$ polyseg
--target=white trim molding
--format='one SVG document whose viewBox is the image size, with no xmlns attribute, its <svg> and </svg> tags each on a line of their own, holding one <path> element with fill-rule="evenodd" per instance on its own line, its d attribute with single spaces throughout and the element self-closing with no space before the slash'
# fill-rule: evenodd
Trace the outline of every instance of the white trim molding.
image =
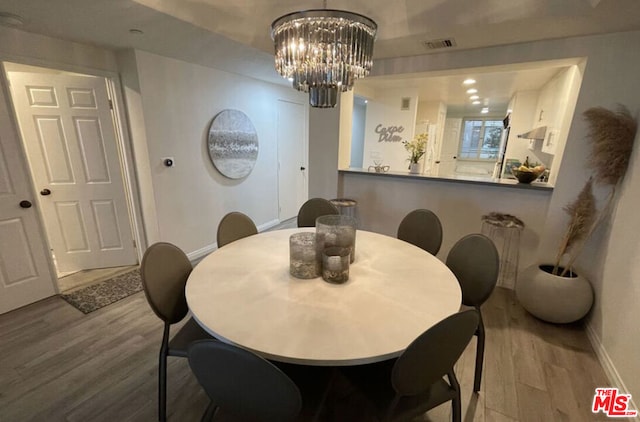
<svg viewBox="0 0 640 422">
<path fill-rule="evenodd" d="M 218 248 L 217 243 L 212 243 L 192 252 L 187 254 L 188 259 L 195 265 L 207 255 L 214 251 Z M 276 226 L 281 223 L 278 219 L 274 219 L 263 224 L 257 227 L 258 232 L 262 232 Z"/>
<path fill-rule="evenodd" d="M 614 387 L 623 392 L 628 393 L 626 386 L 598 336 L 590 323 L 586 323 L 585 325 L 587 336 L 606 375 L 612 387 Z M 630 406 L 633 409 L 639 410 L 632 396 Z M 640 414 L 635 418 L 625 420 L 631 420 L 640 421 Z"/>
</svg>

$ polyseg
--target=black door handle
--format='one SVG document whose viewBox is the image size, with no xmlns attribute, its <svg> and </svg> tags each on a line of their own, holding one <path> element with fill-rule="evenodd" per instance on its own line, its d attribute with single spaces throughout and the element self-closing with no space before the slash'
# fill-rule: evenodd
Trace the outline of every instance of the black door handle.
<svg viewBox="0 0 640 422">
<path fill-rule="evenodd" d="M 45 188 L 41 190 L 40 193 L 42 196 L 46 196 L 51 194 L 51 191 L 49 189 Z"/>
<path fill-rule="evenodd" d="M 29 208 L 33 205 L 32 204 L 31 202 L 27 200 L 24 200 L 19 203 L 19 204 L 21 208 Z"/>
<path fill-rule="evenodd" d="M 304 167 L 300 167 L 301 172 L 302 171 L 306 170 L 306 168 Z"/>
</svg>

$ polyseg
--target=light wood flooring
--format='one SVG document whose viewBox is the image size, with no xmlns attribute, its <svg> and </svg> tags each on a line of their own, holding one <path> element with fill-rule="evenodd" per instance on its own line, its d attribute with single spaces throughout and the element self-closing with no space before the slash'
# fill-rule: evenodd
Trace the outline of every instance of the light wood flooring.
<svg viewBox="0 0 640 422">
<path fill-rule="evenodd" d="M 110 421 L 156 421 L 157 357 L 163 324 L 154 315 L 141 292 L 86 316 L 56 296 L 0 316 L 0 421 L 15 422 L 42 421 Z M 475 338 L 471 343 L 456 367 L 463 391 L 463 413 L 465 421 L 574 421 L 607 420 L 601 413 L 597 418 L 589 412 L 595 388 L 609 385 L 582 328 L 578 325 L 556 326 L 538 321 L 525 312 L 515 300 L 512 291 L 498 288 L 483 308 L 487 331 L 486 357 L 482 391 L 477 395 L 472 393 Z M 186 359 L 169 358 L 169 421 L 198 421 L 208 402 L 190 371 Z M 448 421 L 450 405 L 446 404 L 429 412 L 421 421 Z"/>
</svg>

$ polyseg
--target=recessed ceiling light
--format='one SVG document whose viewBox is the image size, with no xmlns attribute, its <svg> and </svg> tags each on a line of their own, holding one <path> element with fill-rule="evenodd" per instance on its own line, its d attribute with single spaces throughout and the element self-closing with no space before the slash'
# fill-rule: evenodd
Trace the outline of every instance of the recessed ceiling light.
<svg viewBox="0 0 640 422">
<path fill-rule="evenodd" d="M 477 95 L 473 95 L 468 98 L 471 100 L 478 100 L 479 98 L 479 96 Z"/>
<path fill-rule="evenodd" d="M 471 85 L 476 83 L 476 80 L 470 78 L 463 81 L 464 86 L 465 85 Z"/>
<path fill-rule="evenodd" d="M 481 104 L 481 101 L 477 100 L 476 100 L 472 102 L 473 105 L 477 105 Z"/>
<path fill-rule="evenodd" d="M 474 88 L 471 88 L 466 91 L 467 94 L 474 94 L 478 92 L 478 90 Z"/>
<path fill-rule="evenodd" d="M 512 109 L 507 109 L 507 111 L 508 115 L 510 113 L 512 113 Z"/>
<path fill-rule="evenodd" d="M 485 108 L 482 108 L 481 111 L 482 114 L 485 114 L 489 112 L 489 110 L 486 106 Z"/>
<path fill-rule="evenodd" d="M 2 25 L 13 26 L 20 26 L 24 25 L 24 20 L 21 16 L 14 14 L 6 12 L 0 12 L 0 24 Z"/>
<path fill-rule="evenodd" d="M 134 35 L 142 35 L 145 33 L 142 30 L 134 28 L 130 29 L 129 28 L 129 32 Z"/>
</svg>

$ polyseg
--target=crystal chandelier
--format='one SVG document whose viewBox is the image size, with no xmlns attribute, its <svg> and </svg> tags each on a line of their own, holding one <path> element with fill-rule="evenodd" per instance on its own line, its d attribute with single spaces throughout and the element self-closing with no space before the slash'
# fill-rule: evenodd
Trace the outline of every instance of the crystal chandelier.
<svg viewBox="0 0 640 422">
<path fill-rule="evenodd" d="M 371 70 L 374 40 L 376 35 L 377 25 L 374 21 L 362 15 L 345 11 L 326 9 L 316 9 L 287 14 L 275 20 L 271 27 L 271 34 L 275 48 L 275 69 L 284 77 L 290 80 L 295 89 L 309 93 L 310 106 L 324 108 L 335 107 L 339 90 L 343 92 L 352 89 L 355 79 L 367 76 Z"/>
</svg>

